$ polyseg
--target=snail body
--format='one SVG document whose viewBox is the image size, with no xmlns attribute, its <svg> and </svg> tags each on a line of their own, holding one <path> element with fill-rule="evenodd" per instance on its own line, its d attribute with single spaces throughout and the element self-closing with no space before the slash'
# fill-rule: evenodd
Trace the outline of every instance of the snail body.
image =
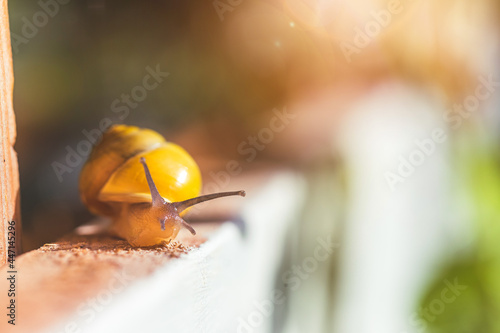
<svg viewBox="0 0 500 333">
<path fill-rule="evenodd" d="M 150 246 L 160 244 L 175 238 L 182 227 L 186 228 L 194 235 L 194 229 L 181 217 L 186 208 L 201 202 L 225 196 L 236 195 L 245 196 L 244 191 L 219 193 L 197 197 L 201 189 L 201 173 L 195 161 L 184 149 L 174 143 L 168 142 L 161 135 L 154 131 L 126 125 L 113 125 L 103 136 L 101 140 L 93 149 L 81 172 L 79 184 L 82 201 L 92 213 L 113 218 L 110 232 L 121 238 L 125 239 L 133 246 Z"/>
</svg>

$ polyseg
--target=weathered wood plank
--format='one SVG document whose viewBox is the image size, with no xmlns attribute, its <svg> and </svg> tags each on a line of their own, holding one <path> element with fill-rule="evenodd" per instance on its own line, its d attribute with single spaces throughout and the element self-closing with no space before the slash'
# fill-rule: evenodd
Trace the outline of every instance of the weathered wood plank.
<svg viewBox="0 0 500 333">
<path fill-rule="evenodd" d="M 8 221 L 16 221 L 16 249 L 20 251 L 21 226 L 19 218 L 19 178 L 18 171 L 17 156 L 13 148 L 16 136 L 16 130 L 12 99 L 13 89 L 13 74 L 12 61 L 7 0 L 0 0 L 0 137 L 1 143 L 0 154 L 0 181 L 1 185 L 0 212 L 1 217 L 0 226 L 0 266 L 6 263 L 8 254 Z"/>
</svg>

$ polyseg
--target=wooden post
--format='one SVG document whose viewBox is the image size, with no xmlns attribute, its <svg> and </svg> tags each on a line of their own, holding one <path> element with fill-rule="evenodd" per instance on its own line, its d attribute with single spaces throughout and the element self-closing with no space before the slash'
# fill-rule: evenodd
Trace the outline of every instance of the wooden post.
<svg viewBox="0 0 500 333">
<path fill-rule="evenodd" d="M 8 257 L 9 241 L 9 237 L 15 236 L 15 242 L 10 244 L 18 251 L 20 251 L 21 224 L 19 210 L 19 176 L 18 171 L 17 156 L 13 148 L 16 136 L 15 118 L 14 117 L 12 97 L 13 91 L 13 77 L 12 58 L 7 0 L 0 0 L 0 138 L 1 142 L 0 159 L 0 197 L 0 266 L 6 263 Z M 15 223 L 15 233 L 9 233 L 9 226 Z"/>
</svg>

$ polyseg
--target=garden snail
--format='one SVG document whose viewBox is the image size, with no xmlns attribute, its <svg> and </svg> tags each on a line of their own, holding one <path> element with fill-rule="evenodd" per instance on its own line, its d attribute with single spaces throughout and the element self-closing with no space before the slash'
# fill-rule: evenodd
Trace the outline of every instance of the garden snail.
<svg viewBox="0 0 500 333">
<path fill-rule="evenodd" d="M 114 125 L 103 135 L 102 139 L 93 149 L 81 172 L 79 183 L 82 201 L 92 213 L 111 217 L 113 220 L 110 231 L 119 237 L 125 239 L 133 246 L 152 246 L 175 238 L 181 227 L 187 228 L 194 236 L 195 230 L 181 217 L 184 210 L 199 203 L 221 197 L 236 195 L 245 196 L 245 191 L 225 192 L 206 195 L 197 197 L 201 189 L 201 175 L 198 166 L 189 154 L 178 145 L 168 142 L 158 133 L 152 130 L 124 125 Z"/>
</svg>

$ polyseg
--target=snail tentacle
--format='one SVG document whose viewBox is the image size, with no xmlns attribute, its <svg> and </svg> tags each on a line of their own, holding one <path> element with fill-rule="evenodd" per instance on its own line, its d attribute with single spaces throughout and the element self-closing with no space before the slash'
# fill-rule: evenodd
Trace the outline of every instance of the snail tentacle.
<svg viewBox="0 0 500 333">
<path fill-rule="evenodd" d="M 179 216 L 178 215 L 175 219 L 180 225 L 190 231 L 192 235 L 196 235 L 196 232 L 192 226 Z"/>
<path fill-rule="evenodd" d="M 147 180 L 148 185 L 151 193 L 153 206 L 162 206 L 165 202 L 165 201 L 160 194 L 152 178 L 151 174 L 147 165 L 144 157 L 140 157 L 140 161 L 144 168 L 145 173 Z"/>
<path fill-rule="evenodd" d="M 230 192 L 223 192 L 210 194 L 197 197 L 178 202 L 171 203 L 177 208 L 177 209 L 180 213 L 181 212 L 190 207 L 197 204 L 207 201 L 222 197 L 230 196 L 234 196 L 238 195 L 243 197 L 247 194 L 246 193 L 245 191 L 234 191 Z"/>
</svg>

